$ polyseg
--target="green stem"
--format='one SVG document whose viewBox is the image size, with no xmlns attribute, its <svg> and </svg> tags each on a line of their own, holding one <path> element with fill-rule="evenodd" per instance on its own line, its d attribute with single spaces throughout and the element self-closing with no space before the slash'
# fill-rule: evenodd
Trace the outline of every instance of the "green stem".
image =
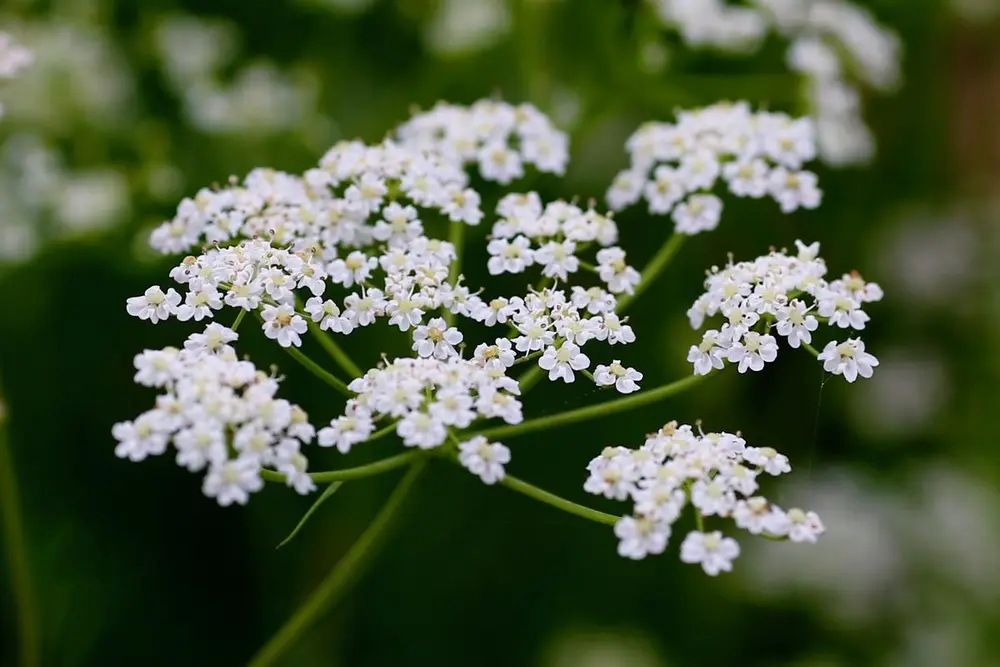
<svg viewBox="0 0 1000 667">
<path fill-rule="evenodd" d="M 811 345 L 807 343 L 800 341 L 801 346 L 815 357 L 818 357 L 820 353 Z"/>
<path fill-rule="evenodd" d="M 311 359 L 294 346 L 283 348 L 289 355 L 317 377 L 341 393 L 350 398 L 356 396 L 345 383 Z"/>
<path fill-rule="evenodd" d="M 449 232 L 449 241 L 455 248 L 456 257 L 449 268 L 448 281 L 450 284 L 454 285 L 461 274 L 461 270 L 463 255 L 465 230 L 466 224 L 460 221 L 454 221 L 450 223 Z M 449 326 L 453 325 L 455 320 L 455 314 L 446 308 L 443 314 L 444 319 Z"/>
<path fill-rule="evenodd" d="M 619 517 L 596 510 L 570 501 L 516 478 L 506 475 L 500 480 L 501 484 L 522 494 L 566 512 L 589 520 L 608 525 L 613 525 L 618 521 Z"/>
<path fill-rule="evenodd" d="M 616 312 L 621 314 L 647 289 L 664 270 L 682 246 L 688 235 L 674 233 L 660 249 L 643 271 L 639 282 L 631 295 L 624 295 L 618 299 Z"/>
<path fill-rule="evenodd" d="M 40 631 L 36 606 L 31 582 L 24 527 L 22 521 L 22 512 L 13 457 L 3 424 L 4 418 L 4 406 L 0 402 L 0 515 L 2 522 L 7 565 L 10 577 L 11 595 L 17 619 L 20 663 L 21 667 L 37 667 L 40 663 Z"/>
<path fill-rule="evenodd" d="M 309 321 L 309 328 L 311 332 L 334 362 L 338 364 L 352 379 L 362 377 L 364 373 L 350 358 L 339 345 L 335 342 L 331 336 L 321 329 L 317 323 Z"/>
<path fill-rule="evenodd" d="M 427 457 L 421 457 L 411 467 L 374 520 L 341 560 L 335 566 L 306 601 L 256 655 L 250 661 L 246 667 L 265 667 L 274 664 L 319 618 L 363 573 L 366 567 L 370 565 L 378 549 L 383 542 L 391 523 L 403 505 L 404 500 L 427 463 Z"/>
<path fill-rule="evenodd" d="M 246 315 L 247 310 L 241 308 L 231 328 L 232 332 L 236 332 L 241 324 Z"/>
<path fill-rule="evenodd" d="M 645 406 L 665 398 L 676 395 L 701 382 L 707 376 L 693 375 L 652 390 L 638 393 L 599 404 L 548 416 L 525 421 L 519 424 L 495 427 L 475 432 L 469 435 L 482 435 L 491 440 L 514 437 L 537 431 L 575 423 Z"/>
<path fill-rule="evenodd" d="M 418 451 L 410 451 L 365 465 L 344 469 L 310 473 L 311 480 L 318 483 L 327 483 L 337 481 L 349 481 L 381 474 L 409 464 L 417 460 L 422 452 Z M 283 483 L 287 480 L 284 475 L 274 471 L 263 469 L 260 474 L 265 481 Z"/>
</svg>

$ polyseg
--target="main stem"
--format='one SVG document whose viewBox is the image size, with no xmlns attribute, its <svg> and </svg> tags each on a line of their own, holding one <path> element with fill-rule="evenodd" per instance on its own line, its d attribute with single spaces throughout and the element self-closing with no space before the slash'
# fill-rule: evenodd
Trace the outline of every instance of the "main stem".
<svg viewBox="0 0 1000 667">
<path fill-rule="evenodd" d="M 481 435 L 493 440 L 512 437 L 543 430 L 607 416 L 619 412 L 642 407 L 663 399 L 680 393 L 702 381 L 707 376 L 693 375 L 688 377 L 649 391 L 642 392 L 607 402 L 570 411 L 526 421 L 519 424 L 496 427 L 475 432 L 470 435 Z"/>
<path fill-rule="evenodd" d="M 4 418 L 4 406 L 0 403 L 0 515 L 2 519 L 4 542 L 6 546 L 6 559 L 10 577 L 11 594 L 18 624 L 18 651 L 21 667 L 37 667 L 40 663 L 40 633 L 36 605 L 30 577 L 30 573 L 18 486 L 13 457 L 3 424 Z"/>
<path fill-rule="evenodd" d="M 338 470 L 310 473 L 310 478 L 316 483 L 327 483 L 337 481 L 349 481 L 381 474 L 415 462 L 423 452 L 417 451 L 409 451 L 365 465 Z M 285 475 L 271 470 L 262 469 L 260 473 L 263 480 L 270 482 L 277 482 L 282 483 L 286 481 Z"/>
<path fill-rule="evenodd" d="M 370 565 L 377 550 L 383 542 L 390 525 L 402 506 L 403 502 L 427 463 L 427 458 L 421 457 L 411 467 L 372 523 L 341 560 L 333 568 L 308 599 L 257 654 L 252 658 L 246 667 L 266 667 L 274 664 L 319 618 L 363 573 L 366 567 Z"/>
</svg>

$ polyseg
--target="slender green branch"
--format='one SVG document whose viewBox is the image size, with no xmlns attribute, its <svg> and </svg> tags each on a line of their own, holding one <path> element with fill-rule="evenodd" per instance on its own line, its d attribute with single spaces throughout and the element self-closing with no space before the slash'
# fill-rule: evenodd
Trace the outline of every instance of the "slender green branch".
<svg viewBox="0 0 1000 667">
<path fill-rule="evenodd" d="M 465 230 L 466 224 L 461 221 L 451 221 L 449 231 L 449 242 L 454 246 L 456 257 L 449 268 L 448 282 L 453 286 L 461 274 L 463 255 Z M 455 322 L 455 314 L 446 308 L 443 315 L 447 324 L 450 326 Z"/>
<path fill-rule="evenodd" d="M 378 430 L 371 434 L 364 442 L 370 442 L 382 438 L 396 431 L 397 422 L 393 422 Z"/>
<path fill-rule="evenodd" d="M 310 477 L 314 482 L 323 483 L 354 480 L 384 473 L 409 464 L 418 459 L 421 451 L 410 451 L 377 461 L 370 464 L 344 469 L 310 473 Z M 286 477 L 282 474 L 271 470 L 263 469 L 260 477 L 266 481 L 282 483 L 286 482 Z"/>
<path fill-rule="evenodd" d="M 596 510 L 573 502 L 534 486 L 517 478 L 506 475 L 500 482 L 504 486 L 544 503 L 566 512 L 589 520 L 608 525 L 613 525 L 618 521 L 619 517 Z"/>
<path fill-rule="evenodd" d="M 413 465 L 396 488 L 372 523 L 304 603 L 256 655 L 248 662 L 248 667 L 264 667 L 272 665 L 310 628 L 329 607 L 337 601 L 371 564 L 378 549 L 384 541 L 392 521 L 403 506 L 403 502 L 427 464 L 427 457 L 421 457 Z"/>
<path fill-rule="evenodd" d="M 813 346 L 806 342 L 800 341 L 801 346 L 811 354 L 815 357 L 818 357 L 820 353 Z"/>
<path fill-rule="evenodd" d="M 294 346 L 283 348 L 289 355 L 317 377 L 341 393 L 352 399 L 355 395 L 342 380 L 333 375 Z"/>
<path fill-rule="evenodd" d="M 618 299 L 616 311 L 621 314 L 647 289 L 664 270 L 682 246 L 688 235 L 673 233 L 641 273 L 641 278 L 631 295 L 624 295 Z"/>
<path fill-rule="evenodd" d="M 641 392 L 595 405 L 525 421 L 519 424 L 494 427 L 475 432 L 470 435 L 482 435 L 492 440 L 502 438 L 507 438 L 602 417 L 628 410 L 639 408 L 678 394 L 701 382 L 707 376 L 693 375 L 652 390 Z"/>
<path fill-rule="evenodd" d="M 344 483 L 343 481 L 337 481 L 329 484 L 327 488 L 310 507 L 293 529 L 288 536 L 277 545 L 276 549 L 280 549 L 294 539 L 304 526 L 305 524 L 326 500 L 339 490 Z"/>
<path fill-rule="evenodd" d="M 21 667 L 37 667 L 40 663 L 40 631 L 37 610 L 31 580 L 21 505 L 13 457 L 3 424 L 5 407 L 0 402 L 0 517 L 2 521 L 7 566 L 10 578 L 10 589 L 18 627 L 18 650 Z"/>
<path fill-rule="evenodd" d="M 318 324 L 309 320 L 309 327 L 310 331 L 334 362 L 338 364 L 352 379 L 364 376 L 364 371 L 357 366 L 331 336 L 321 329 Z"/>
<path fill-rule="evenodd" d="M 230 327 L 233 332 L 236 332 L 247 314 L 247 310 L 241 308 L 232 326 Z"/>
<path fill-rule="evenodd" d="M 536 385 L 544 377 L 544 371 L 539 366 L 535 365 L 527 370 L 519 377 L 517 379 L 521 393 L 525 394 Z"/>
</svg>

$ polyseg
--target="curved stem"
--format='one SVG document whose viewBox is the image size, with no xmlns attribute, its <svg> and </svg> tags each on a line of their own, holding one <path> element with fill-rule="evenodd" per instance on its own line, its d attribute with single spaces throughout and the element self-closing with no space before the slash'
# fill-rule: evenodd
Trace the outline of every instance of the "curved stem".
<svg viewBox="0 0 1000 667">
<path fill-rule="evenodd" d="M 405 498 L 427 463 L 427 458 L 421 457 L 413 465 L 396 488 L 372 523 L 304 603 L 256 655 L 248 662 L 248 667 L 265 667 L 274 664 L 335 601 L 360 577 L 366 567 L 370 565 L 377 550 L 381 545 L 392 521 L 402 506 Z"/>
<path fill-rule="evenodd" d="M 640 282 L 635 287 L 634 292 L 630 295 L 625 295 L 618 299 L 616 312 L 621 314 L 647 289 L 663 271 L 679 250 L 688 236 L 674 232 L 642 271 Z"/>
<path fill-rule="evenodd" d="M 697 384 L 708 376 L 694 375 L 649 391 L 642 392 L 603 403 L 557 414 L 525 421 L 519 424 L 495 427 L 475 432 L 469 435 L 482 435 L 490 439 L 507 438 L 556 427 L 575 423 L 645 406 L 665 398 L 676 395 Z"/>
<path fill-rule="evenodd" d="M 295 347 L 285 347 L 284 350 L 304 367 L 320 379 L 347 397 L 352 398 L 356 395 L 348 387 L 345 383 L 325 369 Z"/>
<path fill-rule="evenodd" d="M 811 354 L 815 357 L 819 357 L 819 351 L 811 345 L 802 341 L 800 341 L 801 346 Z"/>
<path fill-rule="evenodd" d="M 337 343 L 333 340 L 331 336 L 321 329 L 317 323 L 310 321 L 308 325 L 311 332 L 333 361 L 337 363 L 352 379 L 362 377 L 364 373 L 350 358 Z"/>
<path fill-rule="evenodd" d="M 402 467 L 416 460 L 420 455 L 421 451 L 411 451 L 383 459 L 370 464 L 344 469 L 310 473 L 310 477 L 314 482 L 323 483 L 338 481 L 348 481 L 376 475 Z M 270 470 L 262 469 L 260 473 L 263 480 L 270 482 L 277 482 L 282 483 L 286 482 L 286 478 L 283 474 Z"/>
<path fill-rule="evenodd" d="M 30 578 L 30 571 L 16 474 L 12 454 L 3 424 L 4 418 L 4 406 L 0 402 L 0 515 L 2 522 L 7 565 L 10 577 L 10 588 L 18 624 L 18 649 L 21 667 L 35 667 L 40 664 L 40 633 L 36 606 Z"/>
<path fill-rule="evenodd" d="M 566 512 L 589 520 L 608 525 L 613 525 L 618 521 L 619 517 L 596 510 L 570 501 L 516 478 L 506 475 L 500 480 L 500 484 L 532 498 Z"/>
</svg>

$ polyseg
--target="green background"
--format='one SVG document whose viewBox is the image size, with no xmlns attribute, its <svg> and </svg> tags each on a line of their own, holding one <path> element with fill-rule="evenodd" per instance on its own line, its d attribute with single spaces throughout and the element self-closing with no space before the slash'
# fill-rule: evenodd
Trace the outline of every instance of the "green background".
<svg viewBox="0 0 1000 667">
<path fill-rule="evenodd" d="M 386 547 L 362 582 L 284 658 L 287 665 L 468 665 L 639 666 L 807 665 L 985 667 L 1000 664 L 1000 517 L 997 389 L 1000 306 L 996 289 L 996 102 L 996 24 L 967 25 L 941 2 L 878 0 L 869 6 L 903 38 L 905 85 L 894 94 L 866 100 L 880 155 L 872 166 L 835 170 L 817 166 L 825 193 L 822 209 L 782 217 L 772 202 L 729 202 L 719 231 L 696 237 L 630 313 L 639 341 L 626 352 L 650 389 L 686 374 L 685 350 L 697 337 L 684 318 L 707 268 L 732 253 L 745 260 L 800 239 L 820 241 L 833 277 L 854 268 L 886 289 L 863 339 L 884 364 L 869 385 L 825 379 L 814 359 L 788 350 L 761 374 L 717 376 L 681 397 L 633 413 L 511 441 L 514 475 L 613 513 L 621 507 L 583 494 L 584 465 L 607 444 L 639 445 L 644 435 L 671 419 L 744 434 L 752 444 L 771 445 L 791 456 L 794 474 L 767 495 L 822 511 L 829 533 L 817 547 L 745 544 L 736 573 L 713 579 L 678 561 L 675 542 L 665 555 L 634 563 L 617 557 L 612 532 L 440 465 L 421 481 Z M 110 426 L 151 407 L 154 394 L 131 383 L 134 353 L 180 342 L 192 328 L 175 322 L 153 326 L 126 316 L 125 299 L 166 278 L 171 263 L 137 251 L 137 235 L 168 216 L 182 195 L 260 165 L 301 172 L 339 137 L 378 141 L 416 105 L 426 108 L 439 99 L 465 104 L 488 95 L 533 102 L 556 117 L 576 99 L 568 177 L 530 177 L 518 186 L 555 197 L 599 198 L 626 158 L 622 142 L 639 123 L 726 97 L 793 112 L 800 108 L 798 82 L 783 69 L 781 42 L 771 39 L 753 59 L 689 52 L 658 30 L 639 3 L 592 0 L 511 3 L 509 32 L 481 50 L 446 56 L 432 52 L 423 36 L 438 4 L 427 0 L 384 1 L 351 13 L 308 4 L 252 0 L 111 2 L 11 2 L 0 13 L 8 21 L 67 22 L 95 27 L 119 55 L 133 85 L 119 118 L 104 124 L 70 109 L 59 124 L 14 117 L 0 121 L 0 138 L 29 130 L 44 135 L 74 169 L 106 163 L 127 176 L 130 212 L 105 230 L 53 239 L 35 257 L 0 268 L 0 362 L 46 665 L 241 665 L 275 631 L 362 531 L 389 491 L 396 475 L 345 485 L 289 546 L 274 550 L 312 501 L 272 487 L 244 508 L 221 508 L 199 493 L 200 478 L 178 468 L 169 457 L 134 464 L 114 458 Z M 263 57 L 317 81 L 314 124 L 271 132 L 209 133 L 192 123 L 151 44 L 157 22 L 180 13 L 231 22 L 240 38 L 236 62 Z M 343 409 L 336 397 L 256 335 L 240 345 L 259 365 L 277 364 L 288 377 L 282 389 L 320 424 Z M 667 235 L 670 224 L 635 207 L 617 217 L 632 264 L 641 267 Z M 596 389 L 542 385 L 525 407 L 529 418 L 597 401 Z M 6 576 L 0 582 L 0 664 L 16 664 L 15 609 Z M 321 450 L 310 459 L 317 471 L 379 458 L 400 448 L 388 439 L 341 457 Z M 167 164 L 183 177 L 173 191 L 155 196 L 143 184 L 151 165 Z M 661 39 L 672 50 L 669 68 L 652 74 L 638 64 L 644 43 Z M 399 339 L 364 336 L 344 344 L 363 366 Z M 484 283 L 483 225 L 470 238 L 470 285 Z M 61 106 L 65 81 L 53 83 L 50 105 Z"/>
</svg>

